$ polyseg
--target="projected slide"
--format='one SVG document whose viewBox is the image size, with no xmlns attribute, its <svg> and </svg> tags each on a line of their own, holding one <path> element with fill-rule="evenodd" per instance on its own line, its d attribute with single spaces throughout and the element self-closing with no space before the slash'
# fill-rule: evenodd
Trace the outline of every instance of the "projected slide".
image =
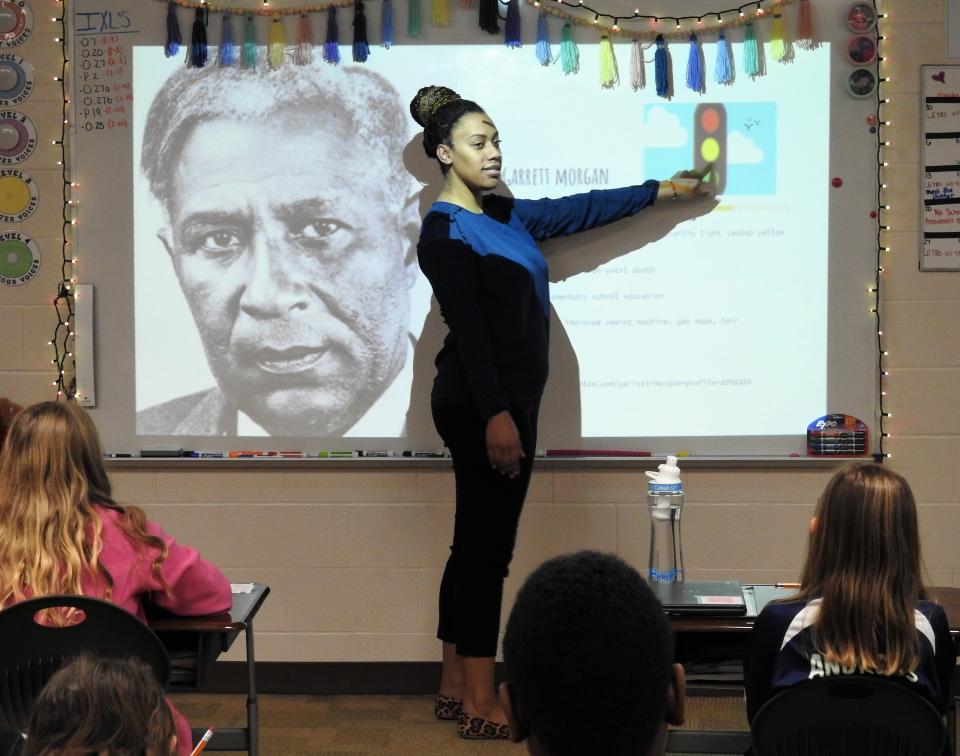
<svg viewBox="0 0 960 756">
<path fill-rule="evenodd" d="M 583 438 L 792 435 L 826 412 L 829 57 L 828 44 L 756 81 L 746 78 L 699 96 L 682 88 L 682 74 L 670 101 L 628 86 L 603 91 L 596 80 L 597 46 L 583 44 L 580 75 L 564 76 L 557 66 L 543 68 L 502 46 L 397 46 L 361 66 L 287 65 L 278 70 L 187 69 L 154 46 L 133 49 L 134 290 L 137 433 L 142 436 L 404 437 L 412 396 L 428 402 L 430 382 L 412 386 L 414 357 L 431 316 L 430 290 L 415 261 L 418 221 L 440 185 L 439 169 L 426 164 L 407 105 L 420 86 L 444 83 L 484 106 L 499 128 L 504 149 L 503 191 L 522 199 L 555 196 L 638 183 L 711 162 L 719 195 L 712 211 L 676 224 L 655 239 L 645 231 L 668 207 L 653 207 L 628 222 L 637 242 L 607 260 L 551 283 L 551 300 L 562 330 L 552 338 L 572 347 Z M 585 260 L 606 242 L 603 229 L 580 236 Z"/>
</svg>

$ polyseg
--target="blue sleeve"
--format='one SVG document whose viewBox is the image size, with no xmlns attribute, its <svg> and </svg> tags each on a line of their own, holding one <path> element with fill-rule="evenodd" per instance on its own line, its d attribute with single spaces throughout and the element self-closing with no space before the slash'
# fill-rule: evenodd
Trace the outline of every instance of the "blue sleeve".
<svg viewBox="0 0 960 756">
<path fill-rule="evenodd" d="M 744 660 L 744 684 L 748 722 L 752 722 L 757 712 L 771 696 L 776 659 L 780 653 L 780 644 L 789 623 L 789 618 L 785 621 L 782 616 L 783 612 L 779 605 L 772 605 L 764 608 L 756 619 L 751 635 L 747 654 Z"/>
<path fill-rule="evenodd" d="M 946 711 L 953 693 L 952 682 L 956 666 L 957 654 L 945 612 L 942 606 L 935 604 L 928 617 L 935 634 L 936 641 L 935 664 L 937 673 L 940 696 L 940 711 Z"/>
<path fill-rule="evenodd" d="M 651 180 L 637 186 L 603 190 L 596 190 L 554 199 L 523 200 L 519 199 L 513 201 L 514 212 L 535 239 L 540 241 L 559 236 L 563 236 L 601 226 L 635 214 L 655 202 L 659 187 L 659 181 Z"/>
</svg>

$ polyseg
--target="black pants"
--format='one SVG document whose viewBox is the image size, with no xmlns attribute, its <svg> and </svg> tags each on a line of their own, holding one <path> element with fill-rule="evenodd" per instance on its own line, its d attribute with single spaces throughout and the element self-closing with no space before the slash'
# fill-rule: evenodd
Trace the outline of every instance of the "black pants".
<svg viewBox="0 0 960 756">
<path fill-rule="evenodd" d="M 456 503 L 453 542 L 440 587 L 438 639 L 456 645 L 458 655 L 474 657 L 492 657 L 496 655 L 504 580 L 512 557 L 520 514 L 529 483 L 535 451 L 538 402 L 513 405 L 511 413 L 518 429 L 525 457 L 520 460 L 520 474 L 513 480 L 493 469 L 487 455 L 485 435 L 486 424 L 473 405 L 433 405 L 435 427 L 452 455 L 456 486 Z"/>
</svg>

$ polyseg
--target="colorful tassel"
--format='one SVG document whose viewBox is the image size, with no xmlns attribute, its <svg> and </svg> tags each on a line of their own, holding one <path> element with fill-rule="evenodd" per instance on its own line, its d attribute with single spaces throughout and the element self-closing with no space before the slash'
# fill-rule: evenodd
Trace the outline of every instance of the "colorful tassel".
<svg viewBox="0 0 960 756">
<path fill-rule="evenodd" d="M 217 66 L 233 66 L 237 61 L 237 53 L 233 38 L 233 33 L 232 14 L 228 13 L 224 13 L 222 19 L 222 28 L 218 47 L 217 62 Z"/>
<path fill-rule="evenodd" d="M 496 34 L 500 32 L 499 17 L 498 0 L 479 0 L 478 9 L 479 25 L 482 30 L 492 34 Z"/>
<path fill-rule="evenodd" d="M 189 59 L 189 65 L 196 68 L 201 68 L 205 66 L 208 60 L 208 50 L 206 29 L 208 20 L 208 8 L 201 6 L 196 9 L 195 14 L 195 18 L 192 29 L 191 41 Z"/>
<path fill-rule="evenodd" d="M 505 43 L 507 47 L 513 48 L 517 48 L 521 47 L 521 26 L 519 6 L 519 0 L 508 0 L 507 5 L 507 13 L 505 23 Z"/>
<path fill-rule="evenodd" d="M 771 55 L 776 61 L 784 63 L 793 59 L 793 46 L 786 35 L 785 27 L 781 13 L 775 13 L 772 20 L 770 30 L 770 47 Z"/>
<path fill-rule="evenodd" d="M 608 36 L 603 36 L 600 41 L 599 54 L 599 62 L 601 86 L 608 89 L 616 86 L 619 82 L 619 78 L 614 49 L 612 44 Z"/>
<path fill-rule="evenodd" d="M 182 38 L 176 13 L 176 7 L 172 0 L 168 4 L 166 21 L 167 33 L 167 37 L 165 45 L 165 57 L 172 57 L 178 54 L 182 42 Z"/>
<path fill-rule="evenodd" d="M 340 54 L 339 47 L 338 30 L 336 18 L 336 6 L 330 6 L 328 10 L 328 19 L 326 37 L 323 49 L 323 58 L 325 62 L 335 65 L 340 63 Z"/>
<path fill-rule="evenodd" d="M 730 46 L 726 39 L 724 32 L 720 30 L 717 43 L 717 54 L 714 72 L 715 81 L 719 84 L 728 85 L 733 83 L 735 79 L 735 73 L 733 63 L 730 54 Z"/>
<path fill-rule="evenodd" d="M 353 62 L 365 62 L 369 56 L 369 45 L 367 37 L 366 22 L 365 14 L 362 0 L 356 0 L 354 5 L 355 13 L 353 22 L 354 32 L 354 37 L 352 49 Z"/>
<path fill-rule="evenodd" d="M 703 67 L 701 61 L 701 52 L 696 34 L 692 32 L 689 37 L 690 46 L 686 74 L 686 83 L 688 88 L 693 91 L 701 94 L 705 88 L 703 71 Z"/>
<path fill-rule="evenodd" d="M 812 15 L 812 9 L 809 0 L 800 0 L 798 8 L 798 17 L 796 39 L 796 45 L 803 49 L 814 49 L 817 45 L 814 36 L 814 25 Z"/>
<path fill-rule="evenodd" d="M 408 36 L 412 38 L 418 38 L 421 33 L 421 8 L 420 4 L 421 0 L 409 0 L 408 13 Z"/>
<path fill-rule="evenodd" d="M 573 37 L 572 24 L 568 21 L 564 25 L 561 35 L 560 54 L 561 65 L 564 74 L 576 74 L 579 70 L 579 52 Z"/>
<path fill-rule="evenodd" d="M 294 55 L 294 62 L 298 65 L 309 65 L 313 59 L 313 49 L 312 32 L 308 13 L 302 13 L 299 19 L 298 26 L 298 40 Z"/>
<path fill-rule="evenodd" d="M 268 65 L 271 70 L 276 70 L 284 63 L 285 38 L 282 20 L 280 14 L 274 13 L 270 27 L 268 39 Z"/>
<path fill-rule="evenodd" d="M 670 92 L 669 60 L 664 38 L 661 34 L 656 37 L 656 50 L 654 58 L 655 68 L 656 91 L 658 96 L 665 97 L 669 97 Z"/>
<path fill-rule="evenodd" d="M 432 0 L 431 9 L 431 16 L 433 25 L 440 27 L 447 27 L 449 24 L 449 7 L 448 0 Z"/>
<path fill-rule="evenodd" d="M 538 20 L 538 29 L 536 49 L 536 56 L 541 65 L 546 66 L 550 64 L 552 60 L 552 54 L 549 39 L 549 33 L 545 11 L 541 9 Z"/>
<path fill-rule="evenodd" d="M 631 78 L 631 85 L 634 91 L 644 89 L 646 84 L 643 53 L 643 49 L 639 40 L 634 39 L 631 46 L 631 58 L 630 62 Z"/>
<path fill-rule="evenodd" d="M 756 29 L 752 22 L 746 23 L 743 53 L 743 63 L 744 73 L 751 77 L 756 77 L 761 75 L 761 66 L 759 49 L 759 45 L 756 36 Z"/>
<path fill-rule="evenodd" d="M 393 11 L 392 0 L 383 0 L 381 11 L 381 45 L 385 48 L 389 49 L 393 43 Z"/>
<path fill-rule="evenodd" d="M 248 14 L 245 18 L 244 27 L 244 40 L 241 64 L 243 68 L 255 68 L 257 63 L 257 54 L 256 33 L 255 18 L 252 14 Z"/>
</svg>

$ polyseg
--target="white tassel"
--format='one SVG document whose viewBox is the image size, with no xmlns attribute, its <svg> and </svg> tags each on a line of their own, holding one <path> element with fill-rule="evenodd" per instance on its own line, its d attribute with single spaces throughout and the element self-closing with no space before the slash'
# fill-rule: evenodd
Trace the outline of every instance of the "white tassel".
<svg viewBox="0 0 960 756">
<path fill-rule="evenodd" d="M 639 40 L 634 40 L 631 47 L 630 71 L 631 77 L 631 84 L 634 91 L 644 89 L 646 85 L 644 61 L 643 56 L 643 49 Z"/>
</svg>

